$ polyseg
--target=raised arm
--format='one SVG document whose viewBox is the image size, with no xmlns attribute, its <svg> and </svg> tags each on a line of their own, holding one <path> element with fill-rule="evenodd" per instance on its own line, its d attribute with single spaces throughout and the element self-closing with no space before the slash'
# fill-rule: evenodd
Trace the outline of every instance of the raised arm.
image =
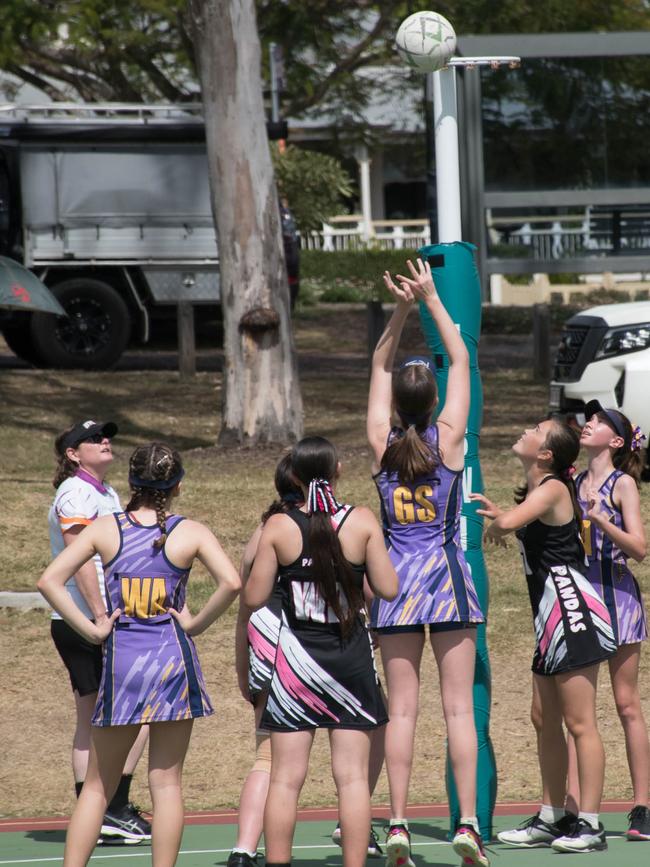
<svg viewBox="0 0 650 867">
<path fill-rule="evenodd" d="M 410 311 L 414 299 L 408 286 L 397 287 L 387 270 L 383 276 L 384 283 L 396 300 L 396 307 L 375 349 L 372 360 L 367 417 L 367 434 L 369 443 L 374 453 L 376 461 L 379 462 L 385 450 L 390 427 L 392 396 L 392 370 L 396 353 L 406 319 Z"/>
<path fill-rule="evenodd" d="M 440 434 L 446 441 L 447 448 L 461 445 L 466 430 L 470 401 L 469 356 L 467 349 L 458 330 L 441 301 L 436 290 L 429 263 L 417 259 L 417 269 L 409 259 L 407 263 L 411 277 L 397 275 L 397 279 L 409 286 L 415 298 L 424 303 L 435 324 L 449 358 L 449 370 L 445 403 L 438 419 L 438 423 L 448 429 Z"/>
<path fill-rule="evenodd" d="M 482 504 L 483 508 L 477 509 L 477 513 L 492 520 L 485 533 L 485 539 L 494 543 L 499 544 L 504 537 L 537 519 L 548 518 L 552 513 L 558 498 L 558 486 L 565 489 L 562 482 L 555 480 L 551 480 L 545 484 L 536 487 L 526 498 L 522 503 L 508 510 L 502 510 L 482 494 L 470 494 L 471 500 Z"/>
</svg>

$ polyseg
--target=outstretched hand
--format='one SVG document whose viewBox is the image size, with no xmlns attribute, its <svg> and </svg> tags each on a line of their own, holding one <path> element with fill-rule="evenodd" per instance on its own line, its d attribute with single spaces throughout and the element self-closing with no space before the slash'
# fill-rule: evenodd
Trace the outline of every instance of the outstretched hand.
<svg viewBox="0 0 650 867">
<path fill-rule="evenodd" d="M 385 285 L 389 291 L 394 297 L 398 303 L 411 304 L 414 300 L 413 294 L 408 284 L 404 282 L 401 283 L 399 287 L 394 282 L 389 271 L 384 271 L 383 278 Z"/>
<path fill-rule="evenodd" d="M 412 277 L 408 277 L 401 275 L 396 275 L 401 284 L 409 289 L 415 299 L 423 301 L 432 300 L 438 297 L 436 288 L 433 279 L 430 266 L 428 262 L 424 262 L 419 257 L 417 260 L 417 270 L 411 260 L 407 260 L 407 265 Z"/>
<path fill-rule="evenodd" d="M 475 493 L 471 493 L 468 498 L 472 501 L 481 503 L 482 507 L 476 510 L 476 514 L 486 517 L 493 520 L 499 516 L 502 512 L 500 508 L 485 496 L 483 494 Z"/>
</svg>

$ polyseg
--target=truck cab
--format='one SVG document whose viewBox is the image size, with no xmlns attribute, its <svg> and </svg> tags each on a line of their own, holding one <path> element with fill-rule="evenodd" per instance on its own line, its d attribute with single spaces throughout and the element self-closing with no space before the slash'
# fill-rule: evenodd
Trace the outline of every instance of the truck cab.
<svg viewBox="0 0 650 867">
<path fill-rule="evenodd" d="M 650 437 L 650 300 L 597 306 L 574 315 L 565 324 L 558 350 L 550 389 L 549 412 L 574 416 L 579 424 L 583 424 L 585 403 L 595 398 L 605 407 L 617 408 Z"/>
<path fill-rule="evenodd" d="M 68 314 L 65 318 L 42 313 L 3 314 L 0 327 L 9 347 L 23 359 L 45 366 L 102 369 L 114 366 L 132 337 L 147 342 L 155 320 L 171 317 L 180 301 L 217 308 L 220 300 L 218 247 L 212 212 L 204 127 L 200 105 L 83 105 L 56 103 L 42 106 L 0 106 L 0 253 L 16 259 L 36 274 L 51 290 Z M 297 230 L 288 209 L 279 204 L 292 301 L 297 294 L 299 259 Z"/>
</svg>

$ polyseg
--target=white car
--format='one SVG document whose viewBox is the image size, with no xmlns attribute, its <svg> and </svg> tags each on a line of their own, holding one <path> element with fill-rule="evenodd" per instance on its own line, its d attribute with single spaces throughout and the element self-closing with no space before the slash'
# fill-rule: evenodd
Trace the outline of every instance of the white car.
<svg viewBox="0 0 650 867">
<path fill-rule="evenodd" d="M 584 405 L 594 398 L 604 407 L 618 408 L 650 438 L 650 301 L 600 305 L 573 315 L 565 324 L 556 359 L 550 390 L 549 412 L 574 415 L 579 424 L 584 424 Z"/>
</svg>

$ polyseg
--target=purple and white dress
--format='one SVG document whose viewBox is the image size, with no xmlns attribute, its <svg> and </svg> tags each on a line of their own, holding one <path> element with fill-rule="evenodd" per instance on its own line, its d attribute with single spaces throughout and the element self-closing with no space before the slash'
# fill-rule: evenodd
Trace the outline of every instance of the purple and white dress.
<svg viewBox="0 0 650 867">
<path fill-rule="evenodd" d="M 616 642 L 618 646 L 644 641 L 648 636 L 646 617 L 641 592 L 637 581 L 628 566 L 628 557 L 601 528 L 592 523 L 586 516 L 589 508 L 587 500 L 583 496 L 582 484 L 586 476 L 585 471 L 576 477 L 576 487 L 579 502 L 583 515 L 582 538 L 588 560 L 587 577 L 603 599 L 609 612 Z M 609 521 L 615 526 L 624 529 L 623 515 L 614 502 L 613 495 L 616 482 L 625 473 L 615 469 L 600 487 L 601 508 L 608 516 Z"/>
<path fill-rule="evenodd" d="M 168 611 L 170 607 L 180 611 L 185 603 L 186 587 L 190 570 L 177 567 L 167 558 L 164 548 L 157 550 L 152 545 L 161 533 L 158 525 L 140 525 L 124 512 L 115 515 L 120 534 L 120 548 L 115 558 L 104 565 L 106 602 L 109 614 L 119 607 L 122 613 L 103 646 L 103 672 L 92 722 L 96 726 L 112 726 L 192 719 L 213 714 L 213 709 L 206 691 L 194 643 Z M 184 519 L 179 516 L 170 516 L 166 521 L 168 537 Z"/>
<path fill-rule="evenodd" d="M 371 628 L 421 627 L 425 624 L 448 626 L 479 624 L 484 622 L 470 570 L 460 543 L 460 516 L 463 472 L 446 468 L 439 455 L 437 425 L 431 425 L 420 436 L 427 442 L 438 461 L 437 466 L 426 475 L 409 484 L 402 484 L 396 474 L 381 471 L 373 477 L 379 492 L 385 533 L 389 555 L 399 579 L 399 592 L 393 601 L 375 600 L 371 613 Z M 389 436 L 387 445 L 391 445 L 404 431 L 394 427 Z"/>
</svg>

